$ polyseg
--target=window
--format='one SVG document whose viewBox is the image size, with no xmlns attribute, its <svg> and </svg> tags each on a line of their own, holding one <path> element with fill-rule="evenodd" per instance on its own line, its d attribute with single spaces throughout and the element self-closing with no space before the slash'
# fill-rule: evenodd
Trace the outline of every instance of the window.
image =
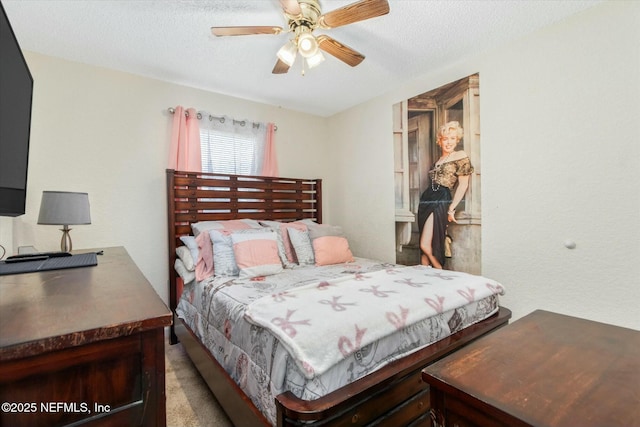
<svg viewBox="0 0 640 427">
<path fill-rule="evenodd" d="M 247 175 L 252 175 L 255 168 L 254 162 L 255 158 L 255 139 L 245 135 L 237 135 L 233 133 L 206 129 L 200 129 L 200 135 L 202 158 L 202 172 Z"/>
<path fill-rule="evenodd" d="M 200 122 L 200 140 L 202 160 L 202 171 L 209 173 L 218 173 L 242 175 L 258 175 L 262 166 L 262 161 L 264 154 L 264 143 L 266 135 L 266 126 L 262 124 L 254 124 L 244 121 L 237 121 L 230 118 L 219 118 L 209 116 L 209 121 L 204 118 Z"/>
</svg>

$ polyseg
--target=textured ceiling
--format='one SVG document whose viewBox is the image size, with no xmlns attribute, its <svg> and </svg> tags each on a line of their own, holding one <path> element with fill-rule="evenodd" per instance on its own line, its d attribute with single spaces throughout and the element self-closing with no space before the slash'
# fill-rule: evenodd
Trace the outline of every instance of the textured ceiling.
<svg viewBox="0 0 640 427">
<path fill-rule="evenodd" d="M 329 116 L 381 94 L 406 80 L 503 44 L 593 6 L 602 0 L 543 1 L 501 0 L 436 1 L 432 0 L 390 0 L 390 14 L 330 30 L 316 30 L 315 35 L 325 33 L 365 55 L 364 62 L 353 68 L 328 55 L 326 61 L 302 76 L 299 59 L 286 75 L 272 75 L 271 71 L 276 61 L 276 52 L 288 38 L 287 34 L 215 38 L 210 31 L 210 26 L 255 25 L 286 26 L 279 4 L 272 0 L 175 0 L 171 1 L 126 0 L 1 0 L 23 49 L 70 60 L 114 69 L 322 116 Z M 324 13 L 353 2 L 341 0 L 325 0 L 321 2 Z"/>
</svg>

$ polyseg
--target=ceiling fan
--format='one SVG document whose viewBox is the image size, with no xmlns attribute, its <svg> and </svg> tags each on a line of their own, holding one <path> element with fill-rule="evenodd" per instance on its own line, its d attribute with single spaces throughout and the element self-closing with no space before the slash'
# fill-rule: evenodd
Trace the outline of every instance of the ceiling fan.
<svg viewBox="0 0 640 427">
<path fill-rule="evenodd" d="M 271 73 L 278 74 L 286 74 L 294 62 L 298 52 L 302 56 L 308 67 L 312 68 L 324 61 L 323 51 L 335 57 L 353 67 L 361 63 L 366 58 L 362 54 L 324 34 L 316 36 L 312 32 L 317 29 L 330 29 L 383 15 L 389 13 L 389 4 L 387 0 L 361 0 L 356 2 L 323 14 L 318 0 L 280 0 L 280 4 L 287 21 L 288 29 L 275 26 L 243 26 L 211 27 L 214 36 L 236 36 L 243 35 L 292 33 L 293 37 L 277 53 L 278 59 Z"/>
</svg>

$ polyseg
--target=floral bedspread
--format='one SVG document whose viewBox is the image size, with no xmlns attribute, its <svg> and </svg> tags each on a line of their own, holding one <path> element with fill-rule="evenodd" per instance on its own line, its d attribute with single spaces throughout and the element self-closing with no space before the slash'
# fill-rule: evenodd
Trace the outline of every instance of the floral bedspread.
<svg viewBox="0 0 640 427">
<path fill-rule="evenodd" d="M 287 345 L 268 329 L 248 321 L 245 314 L 250 306 L 252 312 L 262 301 L 279 306 L 272 301 L 299 288 L 318 286 L 320 282 L 340 281 L 349 278 L 363 278 L 379 271 L 405 283 L 398 283 L 397 293 L 419 285 L 424 289 L 432 286 L 420 282 L 451 283 L 446 277 L 454 272 L 427 269 L 423 273 L 432 275 L 410 281 L 406 277 L 393 274 L 400 266 L 359 258 L 355 262 L 321 267 L 312 266 L 287 269 L 282 273 L 261 278 L 245 279 L 218 277 L 186 284 L 176 312 L 190 327 L 230 376 L 274 425 L 276 418 L 275 396 L 288 390 L 303 400 L 313 400 L 325 395 L 394 361 L 490 316 L 499 310 L 498 296 L 500 289 L 484 298 L 477 292 L 471 300 L 457 294 L 466 303 L 458 308 L 438 310 L 423 301 L 431 311 L 431 316 L 403 327 L 394 328 L 394 332 L 367 344 L 354 345 L 354 339 L 349 343 L 344 339 L 341 347 L 349 353 L 320 374 L 310 375 L 309 370 L 300 367 L 299 358 L 291 354 Z M 383 320 L 397 326 L 403 322 L 402 305 L 396 299 L 402 295 L 390 292 L 387 298 L 383 298 L 385 306 Z M 329 293 L 323 293 L 321 299 L 329 302 L 320 304 L 339 317 L 341 303 L 351 303 L 346 298 L 335 301 Z M 437 306 L 438 298 L 424 295 L 422 299 L 431 298 Z M 352 323 L 347 330 L 355 331 Z M 463 287 L 463 293 L 470 292 Z M 381 293 L 386 289 L 378 288 Z"/>
<path fill-rule="evenodd" d="M 421 266 L 387 268 L 376 272 L 350 274 L 339 278 L 320 281 L 281 292 L 275 292 L 248 305 L 244 315 L 247 320 L 270 331 L 289 351 L 307 378 L 312 378 L 325 372 L 339 361 L 365 346 L 432 316 L 446 312 L 487 297 L 505 292 L 503 286 L 493 280 L 460 272 L 440 270 Z"/>
</svg>

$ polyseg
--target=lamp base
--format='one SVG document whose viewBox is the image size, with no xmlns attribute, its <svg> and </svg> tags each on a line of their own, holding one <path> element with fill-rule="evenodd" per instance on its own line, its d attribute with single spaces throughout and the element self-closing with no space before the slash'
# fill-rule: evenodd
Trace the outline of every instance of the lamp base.
<svg viewBox="0 0 640 427">
<path fill-rule="evenodd" d="M 60 229 L 63 233 L 61 241 L 61 251 L 64 252 L 70 252 L 72 249 L 72 241 L 69 232 L 72 230 L 67 226 L 69 225 L 63 225 L 63 229 Z"/>
</svg>

